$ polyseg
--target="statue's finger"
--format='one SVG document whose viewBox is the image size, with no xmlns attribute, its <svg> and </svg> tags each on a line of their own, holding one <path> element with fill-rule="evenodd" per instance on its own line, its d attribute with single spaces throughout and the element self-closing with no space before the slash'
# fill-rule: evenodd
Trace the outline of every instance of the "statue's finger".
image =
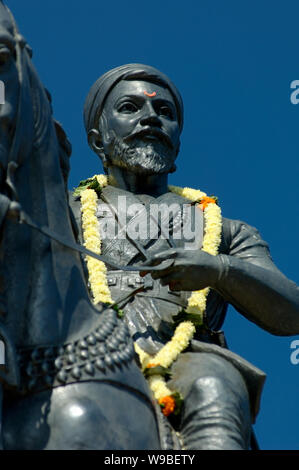
<svg viewBox="0 0 299 470">
<path fill-rule="evenodd" d="M 169 284 L 169 289 L 172 291 L 181 291 L 183 290 L 182 283 L 179 281 L 171 281 Z"/>
<path fill-rule="evenodd" d="M 161 271 L 156 271 L 151 273 L 152 278 L 155 279 L 161 279 L 161 280 L 167 276 L 169 276 L 170 272 L 168 269 L 167 270 Z"/>
<path fill-rule="evenodd" d="M 169 259 L 173 259 L 176 258 L 177 254 L 177 251 L 174 249 L 169 249 L 171 250 L 166 250 L 155 254 L 147 261 L 146 262 L 147 265 L 156 265 L 160 263 Z"/>
<path fill-rule="evenodd" d="M 169 273 L 169 272 L 160 278 L 160 281 L 161 285 L 170 285 L 170 283 L 174 283 L 181 282 L 181 275 L 179 272 L 175 272 Z"/>
<path fill-rule="evenodd" d="M 174 263 L 175 262 L 174 259 L 168 259 L 164 260 L 160 261 L 162 262 L 158 262 L 156 266 L 151 266 L 147 264 L 140 267 L 140 271 L 141 277 L 144 277 L 146 274 L 154 272 L 160 272 L 169 269 Z"/>
<path fill-rule="evenodd" d="M 158 271 L 151 272 L 151 275 L 153 279 L 158 279 L 162 280 L 166 277 L 170 277 L 173 279 L 178 279 L 182 277 L 180 273 L 180 266 L 176 265 L 174 260 L 173 259 L 173 264 L 162 269 Z"/>
</svg>

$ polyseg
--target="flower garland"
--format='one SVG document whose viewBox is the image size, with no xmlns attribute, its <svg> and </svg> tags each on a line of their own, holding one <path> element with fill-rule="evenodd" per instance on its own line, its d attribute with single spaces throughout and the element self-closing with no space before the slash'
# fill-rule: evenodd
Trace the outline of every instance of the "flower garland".
<svg viewBox="0 0 299 470">
<path fill-rule="evenodd" d="M 152 369 L 152 373 L 148 377 L 149 385 L 165 416 L 175 411 L 178 401 L 178 394 L 174 393 L 167 387 L 166 382 L 161 370 L 166 370 L 178 357 L 181 352 L 185 350 L 197 329 L 192 321 L 182 321 L 177 327 L 172 338 L 156 355 L 152 356 L 145 352 L 135 342 L 135 350 L 139 356 L 142 369 L 145 373 Z M 82 225 L 84 242 L 84 246 L 97 254 L 101 254 L 101 247 L 100 228 L 96 214 L 98 197 L 96 190 L 107 186 L 108 182 L 107 175 L 96 175 L 92 178 L 81 182 L 74 194 L 81 196 Z M 205 223 L 205 231 L 203 241 L 202 250 L 216 257 L 221 240 L 221 231 L 222 227 L 220 207 L 216 204 L 217 200 L 215 197 L 209 197 L 203 192 L 189 188 L 182 188 L 169 185 L 168 190 L 197 203 L 204 213 Z M 95 303 L 101 302 L 108 303 L 113 303 L 108 285 L 106 276 L 107 270 L 103 262 L 87 256 L 86 258 L 91 292 Z M 192 293 L 188 300 L 187 315 L 192 314 L 196 319 L 196 324 L 202 324 L 207 298 L 210 289 L 208 287 Z"/>
<path fill-rule="evenodd" d="M 100 255 L 101 253 L 101 246 L 100 229 L 96 215 L 98 197 L 95 189 L 81 190 L 82 231 L 83 229 L 84 246 L 88 249 Z M 94 258 L 87 256 L 86 260 L 89 277 L 90 288 L 93 296 L 94 303 L 104 302 L 105 303 L 113 303 L 108 285 L 106 276 L 107 270 L 104 262 L 97 260 Z M 101 177 L 104 175 L 99 175 L 99 184 L 106 185 L 108 180 Z"/>
</svg>

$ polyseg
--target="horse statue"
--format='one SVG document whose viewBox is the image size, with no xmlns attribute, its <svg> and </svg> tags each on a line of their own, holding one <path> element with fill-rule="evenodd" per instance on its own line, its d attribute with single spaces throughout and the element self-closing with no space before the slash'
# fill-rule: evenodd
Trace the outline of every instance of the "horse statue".
<svg viewBox="0 0 299 470">
<path fill-rule="evenodd" d="M 163 416 L 154 403 L 146 381 L 135 359 L 134 347 L 126 326 L 118 316 L 116 311 L 107 305 L 93 305 L 90 299 L 84 275 L 81 256 L 70 247 L 75 244 L 75 230 L 68 204 L 67 180 L 71 147 L 60 124 L 53 118 L 49 94 L 41 83 L 31 61 L 31 50 L 18 31 L 14 18 L 4 3 L 0 0 L 0 78 L 5 85 L 5 104 L 0 104 L 0 226 L 1 234 L 0 257 L 0 340 L 5 344 L 5 365 L 0 367 L 0 446 L 4 449 L 162 449 L 173 448 L 172 433 L 167 431 Z M 68 248 L 33 227 L 44 228 L 69 242 Z M 19 207 L 29 220 L 34 221 L 31 226 L 14 217 Z"/>
</svg>

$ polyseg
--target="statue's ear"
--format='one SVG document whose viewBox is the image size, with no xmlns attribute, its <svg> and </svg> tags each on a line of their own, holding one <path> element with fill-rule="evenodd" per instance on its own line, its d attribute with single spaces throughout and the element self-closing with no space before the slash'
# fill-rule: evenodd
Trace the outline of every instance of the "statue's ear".
<svg viewBox="0 0 299 470">
<path fill-rule="evenodd" d="M 112 137 L 108 129 L 106 115 L 104 111 L 103 111 L 99 119 L 98 128 L 94 128 L 88 131 L 88 141 L 89 145 L 94 152 L 101 156 L 104 151 L 111 142 Z"/>
<path fill-rule="evenodd" d="M 87 135 L 89 145 L 92 150 L 101 158 L 104 169 L 108 167 L 108 159 L 106 155 L 105 156 L 104 148 L 101 135 L 99 131 L 96 129 L 91 129 L 88 133 L 88 137 Z"/>
<path fill-rule="evenodd" d="M 101 137 L 100 132 L 96 129 L 93 129 L 89 130 L 87 138 L 88 138 L 88 143 L 91 149 L 98 155 L 103 152 L 102 138 Z"/>
</svg>

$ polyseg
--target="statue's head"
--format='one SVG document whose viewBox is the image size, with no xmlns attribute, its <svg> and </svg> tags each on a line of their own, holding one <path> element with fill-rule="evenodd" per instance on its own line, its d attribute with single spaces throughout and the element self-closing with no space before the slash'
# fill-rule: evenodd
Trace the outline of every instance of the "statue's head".
<svg viewBox="0 0 299 470">
<path fill-rule="evenodd" d="M 101 76 L 92 87 L 86 99 L 84 110 L 84 121 L 90 147 L 102 160 L 105 170 L 110 166 L 117 166 L 142 175 L 169 173 L 175 170 L 175 161 L 179 151 L 180 143 L 180 136 L 183 125 L 183 104 L 180 94 L 169 78 L 155 68 L 139 64 L 129 64 L 114 69 Z"/>
</svg>

